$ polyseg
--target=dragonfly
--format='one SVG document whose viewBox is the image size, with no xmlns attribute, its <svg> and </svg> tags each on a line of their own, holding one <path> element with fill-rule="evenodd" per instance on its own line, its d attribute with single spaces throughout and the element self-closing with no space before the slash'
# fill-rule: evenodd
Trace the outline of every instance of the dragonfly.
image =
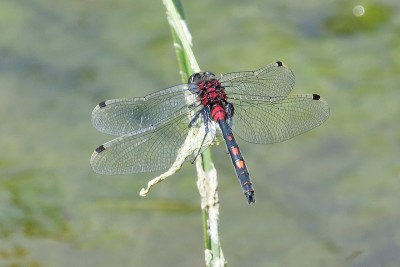
<svg viewBox="0 0 400 267">
<path fill-rule="evenodd" d="M 187 83 L 173 86 L 143 97 L 115 99 L 100 102 L 92 111 L 92 125 L 101 132 L 116 136 L 116 138 L 97 147 L 93 153 L 90 161 L 92 168 L 96 173 L 108 175 L 138 173 L 165 170 L 171 167 L 179 157 L 183 157 L 183 161 L 196 158 L 201 152 L 222 137 L 225 143 L 244 194 L 249 204 L 256 202 L 254 190 L 248 169 L 235 137 L 235 135 L 248 142 L 258 144 L 268 144 L 281 142 L 308 131 L 322 124 L 329 116 L 329 105 L 319 94 L 300 94 L 290 95 L 295 82 L 294 73 L 280 60 L 254 71 L 244 71 L 222 74 L 218 77 L 209 71 L 195 73 L 190 76 Z"/>
</svg>

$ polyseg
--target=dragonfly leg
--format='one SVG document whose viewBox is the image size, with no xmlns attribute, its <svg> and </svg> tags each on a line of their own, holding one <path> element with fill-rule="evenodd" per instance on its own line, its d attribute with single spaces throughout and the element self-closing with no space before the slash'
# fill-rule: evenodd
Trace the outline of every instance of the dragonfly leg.
<svg viewBox="0 0 400 267">
<path fill-rule="evenodd" d="M 200 111 L 198 112 L 197 112 L 189 123 L 189 128 L 193 127 L 197 122 L 200 114 L 203 112 Z"/>
<path fill-rule="evenodd" d="M 205 128 L 205 134 L 202 141 L 200 146 L 192 162 L 192 164 L 193 164 L 199 155 L 200 153 L 208 133 L 209 133 L 209 128 L 208 124 L 211 119 L 210 112 L 207 108 L 203 108 L 200 112 L 196 114 L 194 119 L 191 121 L 190 125 L 195 123 L 194 120 L 195 119 L 197 120 L 200 114 L 202 115 L 202 118 L 204 122 Z"/>
<path fill-rule="evenodd" d="M 232 128 L 233 124 L 233 122 L 232 118 L 234 114 L 234 108 L 232 104 L 228 102 L 227 102 L 225 106 L 226 118 L 228 122 L 230 127 Z"/>
</svg>

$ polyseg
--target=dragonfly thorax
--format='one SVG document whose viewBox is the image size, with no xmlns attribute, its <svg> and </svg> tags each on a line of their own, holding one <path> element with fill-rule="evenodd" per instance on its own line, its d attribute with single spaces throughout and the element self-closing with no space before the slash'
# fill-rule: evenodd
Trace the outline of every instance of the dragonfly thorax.
<svg viewBox="0 0 400 267">
<path fill-rule="evenodd" d="M 214 121 L 225 119 L 228 115 L 226 111 L 227 101 L 227 96 L 225 92 L 225 88 L 221 84 L 213 73 L 209 72 L 200 72 L 192 75 L 189 79 L 189 84 L 195 85 L 195 88 L 192 88 L 193 93 L 196 93 L 202 105 L 209 110 Z"/>
<path fill-rule="evenodd" d="M 198 95 L 200 99 L 203 106 L 207 106 L 212 107 L 217 104 L 225 104 L 226 102 L 227 97 L 224 89 L 218 81 L 218 80 L 214 79 L 213 80 L 201 82 L 198 86 Z"/>
<path fill-rule="evenodd" d="M 213 80 L 204 81 L 198 84 L 198 96 L 201 102 L 201 104 L 211 112 L 211 116 L 214 121 L 223 120 L 221 119 L 226 119 L 227 116 L 226 107 L 228 103 L 226 102 L 227 96 L 224 89 L 218 81 L 217 79 L 211 79 Z"/>
</svg>

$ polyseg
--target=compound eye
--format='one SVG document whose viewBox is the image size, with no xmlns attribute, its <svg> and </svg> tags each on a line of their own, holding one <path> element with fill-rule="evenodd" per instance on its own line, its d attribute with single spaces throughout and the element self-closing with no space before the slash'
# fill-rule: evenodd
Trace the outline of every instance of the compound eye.
<svg viewBox="0 0 400 267">
<path fill-rule="evenodd" d="M 206 70 L 204 77 L 205 75 L 206 79 L 212 80 L 210 79 L 216 79 L 217 78 L 214 73 L 207 71 Z"/>
<path fill-rule="evenodd" d="M 200 73 L 195 73 L 193 74 L 189 77 L 188 82 L 190 84 L 195 84 L 199 81 L 201 77 Z"/>
</svg>

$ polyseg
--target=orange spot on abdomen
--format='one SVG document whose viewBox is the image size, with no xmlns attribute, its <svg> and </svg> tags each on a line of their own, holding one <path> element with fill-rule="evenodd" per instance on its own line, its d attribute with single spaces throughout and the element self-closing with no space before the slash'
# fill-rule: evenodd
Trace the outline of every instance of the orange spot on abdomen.
<svg viewBox="0 0 400 267">
<path fill-rule="evenodd" d="M 237 160 L 235 163 L 235 165 L 239 168 L 244 168 L 245 166 L 245 164 L 243 160 Z"/>
<path fill-rule="evenodd" d="M 239 151 L 237 147 L 231 147 L 231 150 L 234 155 L 238 155 L 239 153 Z"/>
</svg>

